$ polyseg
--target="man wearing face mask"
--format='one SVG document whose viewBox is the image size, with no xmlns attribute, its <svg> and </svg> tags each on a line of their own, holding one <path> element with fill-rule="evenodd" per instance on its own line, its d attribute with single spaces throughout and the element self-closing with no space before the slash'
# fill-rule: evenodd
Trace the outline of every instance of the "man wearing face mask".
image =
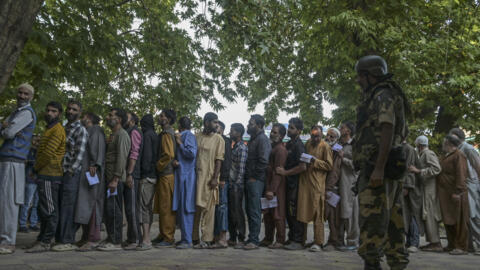
<svg viewBox="0 0 480 270">
<path fill-rule="evenodd" d="M 111 139 L 107 145 L 105 161 L 105 178 L 107 185 L 107 197 L 105 201 L 105 214 L 104 214 L 107 233 L 107 239 L 96 248 L 101 251 L 114 251 L 121 250 L 121 246 L 123 234 L 123 200 L 124 188 L 127 176 L 127 167 L 128 157 L 131 147 L 130 137 L 123 127 L 127 121 L 127 114 L 123 109 L 113 108 L 106 118 L 107 124 L 110 128 L 112 132 Z"/>
<path fill-rule="evenodd" d="M 75 242 L 75 234 L 77 227 L 74 221 L 74 214 L 80 179 L 83 174 L 82 163 L 88 139 L 88 134 L 85 128 L 81 125 L 80 118 L 82 110 L 82 105 L 79 101 L 70 100 L 67 105 L 66 113 L 66 117 L 68 121 L 65 127 L 65 131 L 67 136 L 66 153 L 63 160 L 63 166 L 64 174 L 60 188 L 59 198 L 60 204 L 60 209 L 59 222 L 56 235 L 56 245 L 51 249 L 54 251 L 68 251 L 76 249 Z"/>
<path fill-rule="evenodd" d="M 257 249 L 259 244 L 259 235 L 261 227 L 261 198 L 265 183 L 266 172 L 268 165 L 269 156 L 271 151 L 270 141 L 265 134 L 264 130 L 265 120 L 261 115 L 253 114 L 250 119 L 247 128 L 247 132 L 251 137 L 248 146 L 248 154 L 246 166 L 245 181 L 246 193 L 245 202 L 248 221 L 249 235 L 244 250 L 250 250 Z"/>
<path fill-rule="evenodd" d="M 267 170 L 267 175 L 265 193 L 265 198 L 268 200 L 277 199 L 277 207 L 266 209 L 264 211 L 265 238 L 261 241 L 260 246 L 264 246 L 273 249 L 283 248 L 285 240 L 285 208 L 286 204 L 285 199 L 285 176 L 279 174 L 275 171 L 277 167 L 284 167 L 287 157 L 287 151 L 283 143 L 283 139 L 286 134 L 286 130 L 283 124 L 276 123 L 272 127 L 270 135 L 270 139 L 272 143 L 272 150 L 269 158 L 269 162 Z M 275 231 L 276 229 L 276 240 L 275 244 L 273 243 Z"/>
<path fill-rule="evenodd" d="M 340 240 L 344 239 L 338 239 L 338 234 L 340 222 L 339 218 L 340 216 L 340 212 L 339 214 L 340 206 L 338 202 L 337 205 L 331 205 L 328 201 L 331 196 L 338 196 L 339 192 L 338 184 L 340 177 L 342 160 L 343 158 L 343 151 L 341 146 L 336 143 L 340 137 L 340 131 L 336 128 L 333 127 L 328 129 L 326 138 L 325 140 L 332 149 L 333 155 L 333 166 L 331 171 L 327 175 L 325 189 L 325 220 L 328 221 L 329 229 L 329 236 L 326 247 L 325 245 L 323 249 L 325 251 L 331 251 L 340 246 Z"/>
<path fill-rule="evenodd" d="M 36 117 L 33 109 L 30 104 L 34 94 L 34 88 L 30 85 L 26 83 L 21 85 L 17 89 L 17 109 L 0 124 L 0 137 L 5 140 L 0 148 L 0 254 L 9 254 L 13 253 L 15 249 L 17 224 L 19 208 L 24 202 L 25 174 L 25 163 L 27 159 L 36 122 Z"/>
<path fill-rule="evenodd" d="M 105 198 L 105 182 L 104 178 L 105 162 L 105 153 L 106 149 L 105 136 L 103 129 L 99 124 L 101 118 L 94 113 L 86 112 L 82 119 L 82 125 L 87 129 L 88 135 L 88 142 L 83 163 L 83 174 L 79 185 L 79 189 L 75 215 L 75 222 L 82 225 L 83 232 L 81 241 L 82 245 L 77 249 L 80 251 L 90 251 L 96 246 L 96 242 L 100 241 L 100 230 L 103 213 L 104 202 Z M 91 185 L 86 178 L 86 173 L 93 177 L 98 177 L 99 183 Z"/>
<path fill-rule="evenodd" d="M 37 240 L 26 252 L 29 253 L 49 251 L 51 247 L 51 243 L 57 230 L 58 217 L 59 213 L 59 191 L 63 176 L 62 160 L 64 159 L 66 144 L 66 136 L 65 131 L 60 122 L 60 116 L 63 110 L 62 105 L 54 101 L 47 103 L 45 118 L 47 125 L 46 129 L 42 136 L 38 147 L 34 170 L 38 177 L 37 188 L 39 197 L 38 212 L 40 218 L 41 228 Z"/>
<path fill-rule="evenodd" d="M 322 138 L 322 127 L 316 125 L 311 128 L 311 137 L 307 142 L 305 146 L 307 154 L 312 156 L 307 166 L 307 170 L 300 175 L 298 193 L 298 202 L 297 217 L 298 221 L 307 224 L 313 221 L 314 225 L 314 242 L 309 251 L 320 251 L 324 241 L 324 221 L 325 183 L 328 172 L 332 170 L 333 164 L 333 156 L 331 148 Z"/>
</svg>

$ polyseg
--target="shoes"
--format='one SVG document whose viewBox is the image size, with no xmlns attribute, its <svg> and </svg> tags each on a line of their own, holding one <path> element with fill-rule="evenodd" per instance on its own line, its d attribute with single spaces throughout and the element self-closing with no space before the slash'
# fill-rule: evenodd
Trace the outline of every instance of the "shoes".
<svg viewBox="0 0 480 270">
<path fill-rule="evenodd" d="M 152 249 L 153 247 L 151 243 L 145 243 L 143 242 L 141 243 L 137 246 L 135 250 L 138 251 L 144 251 Z"/>
<path fill-rule="evenodd" d="M 255 244 L 250 242 L 251 243 L 246 244 L 243 248 L 245 250 L 254 250 L 259 248 L 259 246 Z"/>
<path fill-rule="evenodd" d="M 290 244 L 284 246 L 284 249 L 289 250 L 303 250 L 304 248 L 302 244 L 295 242 L 292 241 Z"/>
<path fill-rule="evenodd" d="M 175 247 L 177 248 L 175 249 L 191 249 L 193 247 L 192 244 L 184 241 Z"/>
<path fill-rule="evenodd" d="M 267 247 L 272 244 L 272 241 L 271 241 L 264 239 L 259 243 L 260 248 L 261 247 Z"/>
<path fill-rule="evenodd" d="M 418 252 L 418 248 L 414 246 L 411 246 L 407 248 L 407 251 L 410 253 L 414 253 Z"/>
<path fill-rule="evenodd" d="M 365 262 L 364 265 L 364 270 L 380 270 L 382 269 L 380 263 L 380 262 L 371 263 Z"/>
<path fill-rule="evenodd" d="M 29 229 L 34 232 L 39 232 L 40 230 L 40 229 L 36 224 L 35 226 L 31 226 Z"/>
<path fill-rule="evenodd" d="M 83 252 L 94 251 L 97 246 L 97 244 L 93 242 L 87 242 L 77 248 L 76 251 Z"/>
<path fill-rule="evenodd" d="M 207 242 L 200 241 L 200 242 L 192 247 L 195 249 L 207 249 L 211 248 L 211 244 Z"/>
<path fill-rule="evenodd" d="M 29 229 L 26 227 L 19 227 L 19 228 L 18 232 L 21 233 L 29 233 Z"/>
<path fill-rule="evenodd" d="M 159 244 L 157 243 L 163 242 L 163 239 L 160 235 L 158 236 L 154 239 L 151 241 L 152 245 Z"/>
<path fill-rule="evenodd" d="M 443 249 L 440 243 L 430 243 L 430 244 L 423 246 L 422 245 L 419 249 L 423 251 L 430 252 L 440 252 L 447 251 Z M 452 251 L 450 250 L 452 249 L 448 250 L 448 251 Z"/>
<path fill-rule="evenodd" d="M 339 251 L 345 252 L 350 251 L 354 251 L 358 248 L 357 247 L 356 245 L 353 245 L 349 246 L 338 246 L 335 248 Z"/>
<path fill-rule="evenodd" d="M 313 244 L 309 249 L 309 251 L 313 252 L 317 252 L 322 251 L 322 249 L 319 245 L 315 244 Z"/>
<path fill-rule="evenodd" d="M 118 244 L 116 245 L 112 243 L 105 243 L 101 245 L 99 245 L 96 249 L 99 251 L 107 251 L 105 252 L 114 251 L 118 251 L 122 250 L 122 249 L 121 245 Z"/>
<path fill-rule="evenodd" d="M 284 247 L 285 246 L 281 243 L 277 242 L 268 246 L 269 249 L 283 249 Z"/>
<path fill-rule="evenodd" d="M 78 247 L 72 244 L 68 243 L 69 244 L 60 244 L 56 245 L 51 248 L 53 252 L 54 251 L 58 252 L 71 251 L 76 250 Z"/>
<path fill-rule="evenodd" d="M 49 243 L 37 242 L 35 244 L 26 250 L 24 251 L 27 253 L 38 253 L 43 252 L 50 251 L 51 247 L 51 246 Z"/>
<path fill-rule="evenodd" d="M 234 247 L 234 249 L 243 249 L 245 245 L 245 243 L 241 241 L 237 243 Z"/>
<path fill-rule="evenodd" d="M 326 244 L 328 245 L 324 245 L 322 249 L 323 249 L 323 251 L 327 252 L 334 251 L 335 249 L 335 247 L 331 244 Z"/>
<path fill-rule="evenodd" d="M 15 246 L 11 246 L 4 245 L 0 246 L 0 255 L 4 255 L 13 254 L 15 251 Z"/>
<path fill-rule="evenodd" d="M 234 247 L 237 243 L 237 242 L 232 240 L 228 240 L 227 243 L 228 245 Z"/>
<path fill-rule="evenodd" d="M 464 255 L 468 254 L 468 252 L 460 249 L 454 249 L 448 253 L 451 255 Z"/>
<path fill-rule="evenodd" d="M 154 243 L 153 246 L 157 248 L 166 247 L 173 247 L 173 243 L 168 242 L 164 241 L 162 241 L 158 243 Z"/>
<path fill-rule="evenodd" d="M 130 243 L 127 245 L 123 246 L 123 249 L 128 251 L 132 250 L 136 250 L 138 246 L 136 243 Z"/>
</svg>

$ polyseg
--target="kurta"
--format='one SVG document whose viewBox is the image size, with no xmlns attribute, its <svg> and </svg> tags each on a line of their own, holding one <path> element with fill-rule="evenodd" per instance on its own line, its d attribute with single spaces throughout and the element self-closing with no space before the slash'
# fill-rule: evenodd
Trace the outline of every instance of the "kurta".
<svg viewBox="0 0 480 270">
<path fill-rule="evenodd" d="M 423 198 L 422 207 L 422 220 L 424 220 L 426 237 L 427 241 L 435 243 L 440 241 L 438 233 L 438 224 L 441 220 L 440 204 L 437 195 L 437 188 L 436 190 L 437 182 L 436 177 L 441 171 L 441 167 L 438 158 L 434 152 L 429 149 L 425 149 L 420 154 L 419 160 L 420 168 L 420 175 L 422 183 Z"/>
<path fill-rule="evenodd" d="M 94 208 L 95 208 L 96 224 L 101 224 L 104 206 L 105 191 L 106 185 L 104 177 L 105 153 L 106 149 L 105 136 L 103 129 L 99 126 L 95 125 L 87 128 L 88 136 L 87 148 L 84 154 L 83 163 L 82 167 L 84 168 L 83 172 L 80 178 L 79 188 L 75 214 L 75 222 L 81 224 L 88 224 Z M 94 166 L 97 168 L 96 173 L 101 183 L 91 186 L 90 186 L 86 177 L 86 173 L 89 172 L 89 168 Z"/>
<path fill-rule="evenodd" d="M 198 133 L 196 136 L 198 149 L 197 154 L 196 166 L 197 180 L 196 201 L 196 205 L 206 209 L 213 196 L 213 202 L 218 205 L 218 188 L 214 189 L 211 189 L 208 184 L 213 177 L 215 165 L 215 161 L 224 159 L 225 144 L 223 138 L 218 134 L 214 133 L 206 135 L 202 133 Z"/>
<path fill-rule="evenodd" d="M 309 140 L 306 144 L 306 153 L 315 157 L 307 166 L 307 170 L 300 175 L 298 194 L 298 200 L 297 219 L 304 223 L 312 222 L 315 214 L 321 215 L 322 219 L 324 214 L 323 204 L 320 202 L 323 202 L 325 198 L 325 184 L 327 173 L 333 168 L 333 156 L 331 148 L 326 142 L 322 141 L 316 146 L 312 145 Z"/>
<path fill-rule="evenodd" d="M 280 167 L 284 168 L 288 152 L 282 142 L 274 146 L 270 154 L 269 162 L 267 170 L 267 178 L 265 191 L 268 192 L 268 191 L 273 192 L 275 197 L 277 197 L 278 207 L 272 208 L 268 210 L 273 215 L 273 219 L 278 220 L 285 220 L 286 215 L 285 210 L 286 203 L 285 198 L 286 193 L 285 186 L 285 176 L 280 175 L 275 172 L 275 168 Z"/>
<path fill-rule="evenodd" d="M 355 195 L 352 190 L 352 188 L 355 184 L 357 180 L 358 175 L 354 167 L 352 159 L 352 145 L 349 143 L 343 145 L 343 157 L 341 167 L 340 179 L 338 184 L 339 188 L 339 194 L 341 198 L 340 203 L 340 218 L 344 219 L 348 219 L 352 217 L 353 206 L 357 199 Z"/>
<path fill-rule="evenodd" d="M 456 225 L 461 220 L 468 220 L 469 216 L 468 200 L 468 196 L 466 184 L 466 180 L 468 172 L 467 169 L 467 161 L 465 156 L 458 149 L 447 155 L 441 162 L 442 172 L 437 177 L 437 187 L 443 221 L 444 225 Z M 461 196 L 459 203 L 455 202 L 452 198 L 453 193 Z"/>
<path fill-rule="evenodd" d="M 175 179 L 172 210 L 177 211 L 181 205 L 184 205 L 187 213 L 195 213 L 195 202 L 196 184 L 195 169 L 197 149 L 197 142 L 195 136 L 188 130 L 181 132 L 182 144 L 178 145 L 176 158 L 179 162 L 179 166 L 175 171 Z"/>
<path fill-rule="evenodd" d="M 405 226 L 405 230 L 408 234 L 410 227 L 410 222 L 414 216 L 420 233 L 423 234 L 424 230 L 423 223 L 421 222 L 422 192 L 421 180 L 419 176 L 412 172 L 407 172 L 403 180 L 403 188 L 408 190 L 408 196 L 402 196 L 403 200 L 403 215 Z M 417 153 L 413 147 L 408 144 L 404 144 L 404 148 L 406 155 L 406 164 L 407 168 L 412 165 L 418 168 L 421 167 Z"/>
</svg>

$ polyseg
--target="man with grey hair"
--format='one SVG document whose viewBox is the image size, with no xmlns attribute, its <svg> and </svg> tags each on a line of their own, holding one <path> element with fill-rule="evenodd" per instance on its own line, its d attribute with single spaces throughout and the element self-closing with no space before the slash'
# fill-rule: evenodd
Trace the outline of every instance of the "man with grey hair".
<svg viewBox="0 0 480 270">
<path fill-rule="evenodd" d="M 467 182 L 468 196 L 470 213 L 469 232 L 469 237 L 468 241 L 469 245 L 469 250 L 474 252 L 476 255 L 480 255 L 480 184 L 479 180 L 480 172 L 480 156 L 476 149 L 470 144 L 465 141 L 465 133 L 459 128 L 454 128 L 449 131 L 449 135 L 453 135 L 460 139 L 461 143 L 457 148 L 466 156 L 468 169 Z"/>
<path fill-rule="evenodd" d="M 419 156 L 419 160 L 420 168 L 417 168 L 414 164 L 408 167 L 409 172 L 414 173 L 422 177 L 423 202 L 421 215 L 424 223 L 424 228 L 426 237 L 426 241 L 430 243 L 419 248 L 424 251 L 442 252 L 443 250 L 440 242 L 439 231 L 439 223 L 442 219 L 440 209 L 439 201 L 437 197 L 436 184 L 436 177 L 441 171 L 441 167 L 437 156 L 433 151 L 428 148 L 428 138 L 422 135 L 416 138 L 415 143 Z"/>
<path fill-rule="evenodd" d="M 339 197 L 339 189 L 338 185 L 340 177 L 343 154 L 342 146 L 337 143 L 341 135 L 340 131 L 334 127 L 328 129 L 325 141 L 329 144 L 332 149 L 333 155 L 333 165 L 332 170 L 328 172 L 325 187 L 325 220 L 327 220 L 329 225 L 329 235 L 327 244 L 323 248 L 324 251 L 332 251 L 336 248 L 342 245 L 343 239 L 338 239 L 340 222 L 339 218 L 340 214 L 340 204 L 332 204 L 331 197 Z"/>
<path fill-rule="evenodd" d="M 0 125 L 0 136 L 4 141 L 0 149 L 0 254 L 12 254 L 15 250 L 16 235 L 19 207 L 24 203 L 25 169 L 25 164 L 30 147 L 36 122 L 36 115 L 30 103 L 34 95 L 34 89 L 30 84 L 24 83 L 17 88 L 17 107 Z"/>
</svg>

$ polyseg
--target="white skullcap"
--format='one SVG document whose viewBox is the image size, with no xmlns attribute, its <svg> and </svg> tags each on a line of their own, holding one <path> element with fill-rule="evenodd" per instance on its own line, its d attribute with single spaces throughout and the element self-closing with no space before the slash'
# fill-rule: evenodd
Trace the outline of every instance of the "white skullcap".
<svg viewBox="0 0 480 270">
<path fill-rule="evenodd" d="M 28 83 L 24 83 L 20 85 L 16 88 L 19 89 L 21 89 L 22 88 L 29 91 L 29 93 L 30 91 L 33 97 L 35 91 L 34 90 L 33 86 Z"/>
<path fill-rule="evenodd" d="M 338 139 L 339 138 L 341 137 L 341 133 L 340 132 L 337 128 L 333 127 L 332 127 L 327 130 L 333 130 L 336 134 Z"/>
<path fill-rule="evenodd" d="M 420 145 L 424 145 L 428 146 L 428 138 L 426 136 L 422 135 L 420 136 L 418 136 L 415 141 L 415 144 Z"/>
</svg>

